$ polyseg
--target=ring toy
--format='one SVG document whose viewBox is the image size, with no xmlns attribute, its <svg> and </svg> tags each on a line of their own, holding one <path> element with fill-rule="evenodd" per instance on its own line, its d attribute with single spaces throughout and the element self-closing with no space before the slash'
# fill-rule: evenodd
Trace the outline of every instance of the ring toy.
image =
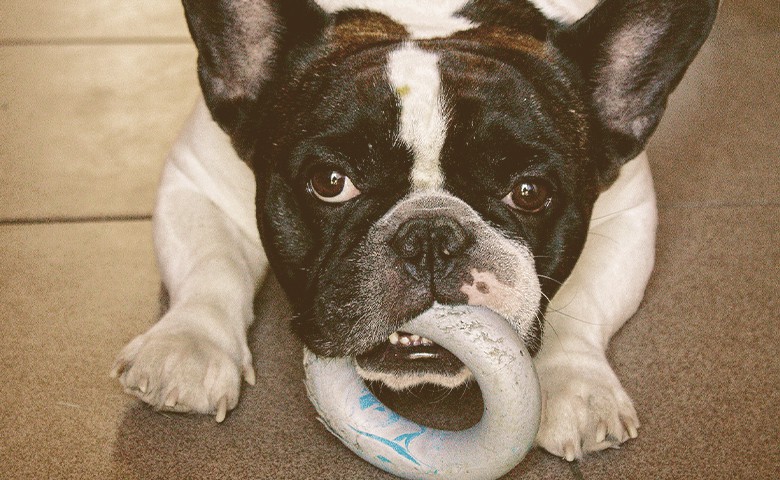
<svg viewBox="0 0 780 480">
<path fill-rule="evenodd" d="M 484 409 L 480 423 L 461 431 L 445 431 L 422 426 L 397 414 L 380 402 L 368 389 L 357 373 L 352 358 L 323 358 L 304 349 L 305 382 L 309 397 L 325 427 L 356 454 L 377 467 L 402 478 L 417 479 L 439 478 L 469 480 L 498 478 L 516 466 L 533 446 L 540 420 L 541 404 L 540 388 L 530 355 L 514 330 L 502 317 L 483 307 L 437 305 L 403 326 L 403 331 L 429 338 L 454 354 L 471 370 L 482 392 Z"/>
</svg>

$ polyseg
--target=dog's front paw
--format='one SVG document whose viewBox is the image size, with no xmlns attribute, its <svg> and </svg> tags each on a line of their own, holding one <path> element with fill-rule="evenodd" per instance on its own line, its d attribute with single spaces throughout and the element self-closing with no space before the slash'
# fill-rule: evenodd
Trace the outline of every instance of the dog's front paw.
<svg viewBox="0 0 780 480">
<path fill-rule="evenodd" d="M 548 451 L 569 461 L 582 458 L 584 454 L 618 446 L 630 438 L 637 438 L 639 421 L 632 402 L 602 354 L 577 354 L 561 353 L 552 358 L 540 359 L 536 365 L 543 395 L 541 423 L 536 443 Z"/>
<path fill-rule="evenodd" d="M 194 412 L 215 415 L 217 423 L 223 421 L 227 412 L 236 406 L 239 398 L 242 373 L 248 383 L 254 384 L 254 373 L 248 351 L 228 351 L 206 336 L 189 331 L 158 329 L 153 329 L 137 337 L 126 346 L 118 357 L 111 372 L 111 376 L 118 379 L 126 392 L 137 397 L 157 409 L 181 412 Z"/>
</svg>

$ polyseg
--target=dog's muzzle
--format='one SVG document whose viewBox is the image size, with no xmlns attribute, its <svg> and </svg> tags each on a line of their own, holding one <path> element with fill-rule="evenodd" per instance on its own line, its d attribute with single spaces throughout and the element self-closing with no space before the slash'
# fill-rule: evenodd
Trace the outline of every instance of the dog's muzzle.
<svg viewBox="0 0 780 480">
<path fill-rule="evenodd" d="M 414 193 L 402 200 L 378 222 L 369 234 L 369 245 L 379 262 L 373 266 L 376 273 L 367 291 L 375 295 L 363 297 L 369 305 L 390 285 L 405 285 L 390 308 L 400 313 L 408 310 L 407 305 L 423 306 L 468 304 L 485 306 L 505 317 L 521 336 L 528 331 L 528 326 L 535 320 L 540 296 L 540 290 L 531 254 L 524 245 L 506 238 L 488 224 L 465 202 L 444 192 Z M 456 356 L 430 340 L 402 331 L 394 331 L 367 351 L 356 357 L 359 372 L 365 379 L 381 381 L 391 388 L 401 389 L 423 383 L 433 383 L 452 388 L 471 378 L 471 373 Z M 421 312 L 408 311 L 405 321 Z"/>
</svg>

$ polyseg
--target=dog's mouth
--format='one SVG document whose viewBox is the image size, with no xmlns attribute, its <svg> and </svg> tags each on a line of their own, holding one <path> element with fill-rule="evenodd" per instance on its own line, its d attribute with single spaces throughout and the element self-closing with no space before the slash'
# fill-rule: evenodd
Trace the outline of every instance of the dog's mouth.
<svg viewBox="0 0 780 480">
<path fill-rule="evenodd" d="M 391 333 L 388 339 L 365 353 L 357 356 L 355 359 L 358 371 L 363 378 L 372 381 L 380 381 L 394 390 L 400 390 L 427 383 L 453 388 L 467 382 L 471 377 L 471 373 L 457 357 L 446 349 L 427 338 L 401 331 Z"/>
</svg>

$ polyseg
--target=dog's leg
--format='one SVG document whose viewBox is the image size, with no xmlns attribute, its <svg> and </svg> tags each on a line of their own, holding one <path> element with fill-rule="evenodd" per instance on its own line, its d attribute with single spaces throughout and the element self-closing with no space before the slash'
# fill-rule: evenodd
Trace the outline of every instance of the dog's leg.
<svg viewBox="0 0 780 480">
<path fill-rule="evenodd" d="M 605 352 L 610 338 L 638 308 L 653 267 L 657 218 L 655 196 L 647 157 L 644 153 L 623 167 L 617 182 L 601 195 L 596 203 L 585 247 L 573 271 L 551 303 L 547 311 L 543 345 L 535 361 L 543 396 L 542 422 L 537 438 L 538 444 L 550 452 L 570 460 L 581 457 L 585 453 L 612 447 L 637 436 L 639 422 L 633 405 L 606 359 Z"/>
<path fill-rule="evenodd" d="M 266 267 L 254 216 L 254 179 L 249 169 L 236 155 L 227 137 L 212 120 L 204 104 L 200 102 L 183 133 L 173 148 L 165 167 L 154 216 L 154 240 L 162 279 L 170 298 L 169 309 L 155 325 L 129 343 L 120 354 L 112 371 L 127 391 L 158 409 L 216 414 L 217 421 L 224 419 L 226 411 L 237 405 L 242 377 L 252 385 L 255 378 L 245 333 L 253 320 L 253 301 L 256 287 Z"/>
</svg>

